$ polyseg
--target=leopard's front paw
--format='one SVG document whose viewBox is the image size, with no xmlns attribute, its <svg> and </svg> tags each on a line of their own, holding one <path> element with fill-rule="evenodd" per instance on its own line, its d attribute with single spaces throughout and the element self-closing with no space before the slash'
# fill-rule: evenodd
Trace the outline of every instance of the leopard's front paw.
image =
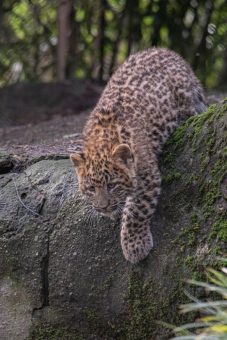
<svg viewBox="0 0 227 340">
<path fill-rule="evenodd" d="M 141 233 L 137 233 L 135 234 L 131 233 L 123 228 L 121 232 L 121 244 L 123 253 L 125 258 L 130 262 L 135 264 L 144 259 L 147 257 L 150 251 L 153 247 L 153 238 L 149 228 Z"/>
</svg>

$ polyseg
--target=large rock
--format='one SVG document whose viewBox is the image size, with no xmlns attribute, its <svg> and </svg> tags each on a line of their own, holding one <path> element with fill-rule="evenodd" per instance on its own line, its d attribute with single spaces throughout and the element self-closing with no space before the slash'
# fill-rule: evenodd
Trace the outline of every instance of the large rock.
<svg viewBox="0 0 227 340">
<path fill-rule="evenodd" d="M 51 149 L 47 147 L 6 148 L 1 150 L 0 157 L 0 334 L 1 340 L 40 339 L 164 339 L 169 337 L 170 331 L 155 321 L 159 320 L 174 324 L 180 322 L 182 318 L 177 311 L 177 305 L 185 300 L 183 289 L 183 280 L 188 277 L 201 277 L 205 265 L 215 263 L 216 255 L 223 253 L 226 246 L 227 236 L 226 214 L 227 200 L 226 152 L 227 105 L 224 101 L 221 105 L 211 107 L 206 113 L 189 119 L 171 138 L 160 161 L 163 177 L 163 187 L 159 205 L 151 226 L 154 235 L 155 247 L 146 260 L 137 265 L 132 265 L 124 260 L 120 247 L 119 236 L 120 222 L 114 223 L 103 217 L 93 218 L 81 199 L 77 189 L 77 184 L 72 165 L 67 158 L 67 146 Z"/>
</svg>

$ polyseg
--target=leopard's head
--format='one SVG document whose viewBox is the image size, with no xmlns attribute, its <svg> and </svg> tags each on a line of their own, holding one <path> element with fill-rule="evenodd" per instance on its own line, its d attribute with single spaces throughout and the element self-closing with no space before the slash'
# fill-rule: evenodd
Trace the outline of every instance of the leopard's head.
<svg viewBox="0 0 227 340">
<path fill-rule="evenodd" d="M 119 144 L 110 151 L 108 152 L 101 151 L 94 148 L 90 149 L 82 149 L 69 156 L 74 165 L 78 179 L 80 192 L 85 196 L 87 200 L 96 211 L 104 215 L 114 218 L 118 217 L 121 213 L 127 197 L 135 190 L 136 185 L 135 166 L 132 152 L 130 148 L 127 144 Z"/>
</svg>

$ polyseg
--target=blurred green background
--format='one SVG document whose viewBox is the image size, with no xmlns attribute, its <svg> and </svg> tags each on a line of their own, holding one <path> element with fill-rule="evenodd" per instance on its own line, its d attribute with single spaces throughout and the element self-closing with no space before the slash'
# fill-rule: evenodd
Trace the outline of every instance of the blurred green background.
<svg viewBox="0 0 227 340">
<path fill-rule="evenodd" d="M 206 88 L 227 88 L 227 0 L 201 0 L 180 1 L 174 0 L 59 0 L 1 0 L 0 6 L 0 87 L 21 81 L 32 82 L 46 82 L 76 78 L 84 78 L 97 80 L 101 82 L 107 81 L 115 68 L 120 63 L 131 53 L 153 46 L 164 46 L 179 52 L 191 65 Z"/>
</svg>

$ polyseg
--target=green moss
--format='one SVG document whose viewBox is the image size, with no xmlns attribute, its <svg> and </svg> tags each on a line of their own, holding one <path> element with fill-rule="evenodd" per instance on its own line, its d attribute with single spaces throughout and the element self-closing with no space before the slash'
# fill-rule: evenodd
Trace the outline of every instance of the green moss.
<svg viewBox="0 0 227 340">
<path fill-rule="evenodd" d="M 184 263 L 189 267 L 193 267 L 192 266 L 194 263 L 194 257 L 190 255 L 188 255 L 185 259 Z"/>
<path fill-rule="evenodd" d="M 185 136 L 188 139 L 195 141 L 200 133 L 203 127 L 207 120 L 210 123 L 214 118 L 215 114 L 217 111 L 217 106 L 215 105 L 211 105 L 207 111 L 199 115 L 191 117 L 175 131 L 167 143 L 166 142 L 167 146 L 171 145 L 171 147 L 175 152 L 181 150 L 182 148 L 185 144 Z M 208 145 L 212 145 L 214 141 L 212 137 L 209 137 Z M 167 161 L 171 161 L 173 159 L 163 158 Z M 190 125 L 192 129 L 188 129 Z"/>
<path fill-rule="evenodd" d="M 224 204 L 223 182 L 227 172 L 227 150 L 226 143 L 227 137 L 224 130 L 225 123 L 224 118 L 227 112 L 227 100 L 224 104 L 212 105 L 205 113 L 191 118 L 173 134 L 168 143 L 163 155 L 163 182 L 167 186 L 169 191 L 174 188 L 172 193 L 170 202 L 165 205 L 168 210 L 168 217 L 174 222 L 173 226 L 178 234 L 172 242 L 176 254 L 176 267 L 184 267 L 187 276 L 197 280 L 206 280 L 204 268 L 210 265 L 215 266 L 215 260 L 218 255 L 222 255 L 226 248 L 225 242 L 227 241 L 227 223 L 226 210 Z M 180 185 L 171 186 L 175 178 L 174 174 L 180 172 Z M 178 208 L 185 213 L 184 219 L 179 219 L 175 212 Z"/>
<path fill-rule="evenodd" d="M 223 170 L 224 170 L 225 170 L 225 166 L 227 171 L 227 167 L 226 167 L 225 163 L 225 159 L 221 157 L 221 158 L 217 160 L 213 167 L 211 172 L 213 179 L 220 183 L 222 181 L 223 177 L 225 174 Z M 221 176 L 221 177 L 218 176 L 222 175 Z"/>
<path fill-rule="evenodd" d="M 222 241 L 227 242 L 227 219 L 224 220 L 220 219 L 219 218 L 212 226 L 211 232 L 210 234 L 210 238 L 217 238 Z"/>
<path fill-rule="evenodd" d="M 213 253 L 216 255 L 222 255 L 222 250 L 221 246 L 217 245 L 213 247 Z"/>
<path fill-rule="evenodd" d="M 193 182 L 199 187 L 199 191 L 198 195 L 201 206 L 203 215 L 206 219 L 216 212 L 215 209 L 215 203 L 222 197 L 221 184 L 227 172 L 227 163 L 224 149 L 225 149 L 224 143 L 221 143 L 217 138 L 217 132 L 214 123 L 226 114 L 227 104 L 222 105 L 213 105 L 203 114 L 190 118 L 191 125 L 194 129 L 192 137 L 192 149 L 197 150 L 197 156 L 200 166 L 200 176 L 191 173 L 189 180 L 186 180 L 189 186 Z M 202 130 L 206 124 L 208 129 L 204 135 Z M 215 161 L 210 162 L 211 156 Z M 222 136 L 224 142 L 224 136 Z M 187 121 L 187 126 L 189 121 Z M 199 151 L 202 150 L 202 153 Z"/>
<path fill-rule="evenodd" d="M 173 172 L 171 173 L 170 173 L 165 176 L 163 176 L 162 181 L 163 183 L 167 184 L 171 183 L 175 180 L 177 180 L 181 177 L 181 173 L 179 172 Z"/>
<path fill-rule="evenodd" d="M 191 276 L 191 279 L 197 281 L 204 281 L 204 275 L 200 273 L 196 272 L 193 272 Z"/>
<path fill-rule="evenodd" d="M 200 225 L 200 221 L 199 223 L 198 217 L 194 212 L 191 216 L 191 224 L 186 227 L 182 228 L 179 233 L 177 237 L 171 242 L 174 244 L 178 244 L 180 247 L 181 252 L 185 250 L 187 246 L 193 246 L 196 244 L 197 236 L 199 232 L 201 226 Z"/>
<path fill-rule="evenodd" d="M 173 163 L 176 156 L 182 149 L 184 147 L 185 143 L 186 132 L 188 131 L 188 125 L 189 127 L 191 120 L 192 117 L 189 119 L 183 124 L 179 127 L 177 129 L 166 143 L 166 147 L 163 152 L 163 161 L 164 165 Z"/>
<path fill-rule="evenodd" d="M 163 339 L 170 339 L 171 331 L 160 325 L 162 321 L 174 324 L 182 323 L 182 319 L 189 321 L 187 316 L 183 316 L 176 313 L 176 309 L 171 308 L 179 303 L 186 302 L 187 298 L 184 292 L 184 287 L 185 283 L 179 279 L 177 272 L 172 273 L 171 280 L 171 285 L 169 288 L 169 294 L 162 296 L 162 289 L 167 289 L 161 286 L 160 282 L 155 282 L 151 279 L 147 279 L 144 284 L 144 280 L 138 273 L 133 272 L 130 278 L 128 286 L 128 293 L 125 298 L 127 303 L 129 312 L 128 311 L 129 317 L 124 328 L 124 332 L 120 339 L 137 340 L 158 338 Z M 154 297 L 160 294 L 159 303 L 154 303 Z"/>
<path fill-rule="evenodd" d="M 186 221 L 177 236 L 171 243 L 178 246 L 179 252 L 179 264 L 184 265 L 195 272 L 201 267 L 201 263 L 194 258 L 192 253 L 199 242 L 218 238 L 219 242 L 226 242 L 227 235 L 226 218 L 226 213 L 223 203 L 223 181 L 227 173 L 227 163 L 226 158 L 227 154 L 226 141 L 223 128 L 224 124 L 223 118 L 226 114 L 227 110 L 227 100 L 224 104 L 212 105 L 205 113 L 191 118 L 172 135 L 164 153 L 164 165 L 168 170 L 169 173 L 163 175 L 163 184 L 170 186 L 175 179 L 175 174 L 180 173 L 181 182 L 179 189 L 172 194 L 171 199 L 178 205 L 180 210 L 184 207 L 185 212 L 187 211 Z M 185 158 L 182 158 L 188 168 L 182 171 L 182 164 L 178 160 L 178 150 L 182 154 L 184 148 L 187 152 L 190 162 Z M 220 254 L 224 247 L 213 244 L 210 254 Z M 205 224 L 207 228 L 207 235 L 201 233 Z M 171 219 L 175 218 L 170 210 Z M 189 146 L 192 151 L 187 151 Z M 219 133 L 220 127 L 223 130 Z M 176 223 L 178 223 L 177 216 L 176 217 Z M 181 256 L 184 252 L 185 256 Z"/>
<path fill-rule="evenodd" d="M 92 309 L 86 309 L 85 312 L 85 317 L 88 322 L 89 326 L 89 327 L 91 331 L 96 329 L 99 323 L 98 316 L 97 318 L 96 311 Z"/>
<path fill-rule="evenodd" d="M 192 186 L 190 185 L 195 184 L 198 182 L 199 176 L 193 173 L 191 175 L 186 178 L 186 183 L 187 187 L 188 185 Z"/>
<path fill-rule="evenodd" d="M 115 337 L 117 333 L 120 337 L 120 334 L 124 332 L 124 330 L 121 321 L 116 322 L 112 320 L 109 320 L 108 322 L 98 315 L 95 309 L 89 308 L 87 308 L 84 312 L 84 318 L 88 325 L 89 332 L 88 333 L 96 338 L 100 339 L 104 337 L 104 338 L 109 339 L 115 338 Z"/>
<path fill-rule="evenodd" d="M 209 157 L 208 157 L 205 155 L 203 155 L 201 159 L 200 166 L 200 168 L 203 172 L 205 170 L 209 163 Z"/>
<path fill-rule="evenodd" d="M 174 154 L 172 152 L 165 150 L 163 153 L 163 160 L 162 160 L 165 165 L 173 162 L 174 158 Z"/>
<path fill-rule="evenodd" d="M 203 128 L 205 124 L 210 125 L 215 119 L 220 118 L 226 114 L 227 104 L 223 101 L 222 105 L 215 104 L 210 106 L 207 111 L 201 114 L 191 117 L 174 132 L 170 139 L 166 142 L 167 148 L 165 151 L 164 149 L 163 160 L 164 164 L 169 163 L 173 161 L 175 157 L 177 152 L 178 152 L 183 148 L 185 144 L 185 140 L 188 139 L 192 141 L 192 149 L 196 152 L 196 144 L 198 140 L 198 136 L 200 135 Z M 209 135 L 206 141 L 206 143 L 210 150 L 211 150 L 215 142 L 215 139 L 213 135 Z M 171 151 L 168 151 L 168 148 L 171 146 Z"/>
<path fill-rule="evenodd" d="M 125 299 L 128 305 L 129 311 L 129 318 L 126 327 L 127 339 L 134 340 L 142 338 L 146 339 L 152 333 L 153 329 L 153 319 L 154 311 L 157 306 L 152 304 L 152 299 L 151 301 L 150 293 L 151 283 L 144 286 L 143 285 L 139 276 L 137 273 L 132 273 L 129 281 L 128 288 L 128 293 Z"/>
<path fill-rule="evenodd" d="M 202 181 L 204 182 L 200 185 L 201 201 L 203 206 L 202 211 L 203 209 L 203 213 L 206 218 L 210 216 L 211 214 L 215 212 L 215 203 L 218 199 L 222 197 L 221 186 L 221 184 L 227 172 L 227 164 L 226 160 L 222 157 L 222 153 L 221 156 L 216 161 L 213 166 L 210 166 L 210 173 L 211 179 L 208 181 Z"/>
<path fill-rule="evenodd" d="M 227 109 L 227 105 L 224 102 L 226 101 L 222 101 L 222 103 L 218 104 L 214 104 L 209 107 L 204 113 L 197 115 L 192 118 L 192 124 L 195 128 L 195 133 L 196 135 L 200 134 L 202 129 L 206 122 L 209 124 L 211 124 L 215 119 L 223 117 L 226 113 Z"/>
<path fill-rule="evenodd" d="M 175 132 L 171 138 L 169 144 L 175 145 L 174 146 L 175 151 L 177 149 L 179 150 L 184 144 L 184 139 L 189 123 L 189 121 L 187 121 L 187 122 L 178 128 Z"/>
<path fill-rule="evenodd" d="M 193 117 L 192 121 L 192 125 L 194 128 L 194 134 L 196 137 L 200 134 L 203 127 L 206 122 L 211 123 L 215 118 L 215 114 L 216 116 L 218 106 L 216 104 L 209 106 L 208 110 L 203 113 Z"/>
<path fill-rule="evenodd" d="M 67 340 L 84 340 L 86 339 L 82 336 L 76 331 L 72 331 L 67 329 L 68 328 L 53 327 L 45 325 L 41 326 L 43 327 L 37 327 L 32 333 L 32 334 L 29 339 L 32 340 L 58 340 L 62 339 Z"/>
<path fill-rule="evenodd" d="M 227 157 L 227 147 L 224 147 L 223 152 L 223 156 L 226 157 Z"/>
</svg>

